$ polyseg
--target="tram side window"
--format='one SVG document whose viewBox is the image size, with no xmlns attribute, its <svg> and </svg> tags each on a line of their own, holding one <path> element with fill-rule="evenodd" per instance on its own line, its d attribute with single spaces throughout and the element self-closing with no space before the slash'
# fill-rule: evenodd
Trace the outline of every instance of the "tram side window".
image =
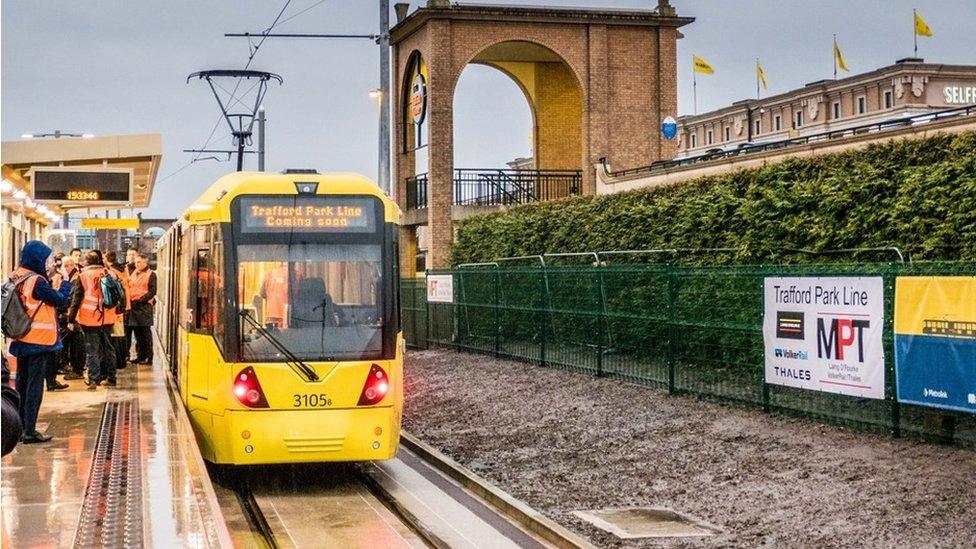
<svg viewBox="0 0 976 549">
<path fill-rule="evenodd" d="M 190 331 L 194 329 L 195 308 L 195 285 L 189 283 L 188 278 L 191 272 L 193 257 L 190 252 L 193 250 L 192 241 L 192 236 L 193 232 L 192 228 L 188 228 L 182 235 L 182 240 L 179 252 L 180 256 L 179 264 L 181 267 L 176 274 L 178 277 L 178 288 L 183 288 L 182 293 L 183 297 L 180 309 L 179 323 L 185 330 Z"/>
<path fill-rule="evenodd" d="M 226 326 L 228 321 L 225 315 L 226 307 L 226 298 L 224 290 L 224 280 L 223 246 L 219 230 L 215 230 L 214 239 L 210 261 L 211 267 L 210 273 L 209 296 L 212 313 L 212 331 L 218 347 L 223 351 L 226 333 Z"/>
<path fill-rule="evenodd" d="M 212 305 L 212 261 L 210 247 L 210 226 L 199 226 L 192 229 L 192 241 L 186 250 L 189 279 L 187 286 L 187 330 L 199 333 L 211 333 L 215 317 Z"/>
</svg>

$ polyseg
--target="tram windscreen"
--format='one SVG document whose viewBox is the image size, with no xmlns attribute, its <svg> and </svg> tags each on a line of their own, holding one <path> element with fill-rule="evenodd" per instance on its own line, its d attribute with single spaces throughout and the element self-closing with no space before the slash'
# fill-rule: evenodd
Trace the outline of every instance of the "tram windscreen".
<svg viewBox="0 0 976 549">
<path fill-rule="evenodd" d="M 278 351 L 276 343 L 282 345 L 301 360 L 322 361 L 367 359 L 379 356 L 382 351 L 382 250 L 379 244 L 338 244 L 304 242 L 291 244 L 258 244 L 240 245 L 237 249 L 238 268 L 239 308 L 266 328 L 276 341 L 271 341 L 258 330 L 250 330 L 244 325 L 241 346 L 244 361 L 284 362 L 288 359 Z"/>
</svg>

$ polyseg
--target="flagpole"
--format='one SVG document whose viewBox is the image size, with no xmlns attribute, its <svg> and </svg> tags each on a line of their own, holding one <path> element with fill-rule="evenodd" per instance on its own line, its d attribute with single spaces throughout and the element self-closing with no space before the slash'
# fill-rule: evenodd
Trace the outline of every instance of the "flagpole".
<svg viewBox="0 0 976 549">
<path fill-rule="evenodd" d="M 693 96 L 694 110 L 694 114 L 697 114 L 697 88 L 696 69 L 694 61 L 694 56 L 693 59 Z"/>
<path fill-rule="evenodd" d="M 913 7 L 913 31 L 914 53 L 914 57 L 918 58 L 917 57 L 917 38 L 918 34 L 917 29 L 917 10 Z"/>
<path fill-rule="evenodd" d="M 832 52 L 833 62 L 833 77 L 836 81 L 837 77 L 837 50 L 836 33 L 833 36 L 833 48 Z"/>
</svg>

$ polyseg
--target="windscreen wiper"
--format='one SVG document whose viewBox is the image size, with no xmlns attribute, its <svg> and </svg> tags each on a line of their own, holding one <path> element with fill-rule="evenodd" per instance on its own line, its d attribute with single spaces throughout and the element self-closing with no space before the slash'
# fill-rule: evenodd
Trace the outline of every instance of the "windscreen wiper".
<svg viewBox="0 0 976 549">
<path fill-rule="evenodd" d="M 266 328 L 259 323 L 250 316 L 247 309 L 241 311 L 240 315 L 263 336 L 271 343 L 273 347 L 286 357 L 290 363 L 294 364 L 311 382 L 318 381 L 319 378 L 313 369 L 300 359 L 286 347 Z"/>
</svg>

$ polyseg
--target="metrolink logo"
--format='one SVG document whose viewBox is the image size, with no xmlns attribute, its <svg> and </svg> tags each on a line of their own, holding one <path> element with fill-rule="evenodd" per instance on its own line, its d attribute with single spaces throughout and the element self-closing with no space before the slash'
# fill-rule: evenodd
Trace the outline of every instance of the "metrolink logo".
<svg viewBox="0 0 976 549">
<path fill-rule="evenodd" d="M 870 326 L 869 321 L 862 319 L 834 318 L 829 320 L 829 331 L 824 318 L 817 318 L 817 328 L 818 358 L 823 358 L 841 360 L 845 360 L 845 349 L 857 343 L 858 362 L 864 362 L 864 330 Z"/>
</svg>

